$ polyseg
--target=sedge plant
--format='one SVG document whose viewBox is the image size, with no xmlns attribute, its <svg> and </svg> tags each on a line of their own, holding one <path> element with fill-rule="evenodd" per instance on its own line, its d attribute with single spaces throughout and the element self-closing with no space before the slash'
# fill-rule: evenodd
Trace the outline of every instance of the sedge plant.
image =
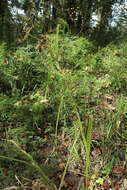
<svg viewBox="0 0 127 190">
<path fill-rule="evenodd" d="M 76 135 L 75 134 L 74 138 L 70 151 L 65 167 L 63 174 L 61 178 L 61 183 L 60 181 L 59 189 L 57 190 L 61 190 L 62 187 L 64 182 L 65 175 L 66 175 L 69 164 L 71 164 L 73 156 L 73 152 L 75 152 L 76 146 L 77 143 L 79 142 L 83 148 L 83 153 L 85 158 L 84 165 L 84 174 L 83 172 L 84 178 L 84 189 L 87 189 L 87 185 L 89 181 L 90 175 L 90 167 L 91 163 L 90 158 L 90 150 L 91 142 L 91 138 L 93 122 L 92 116 L 88 121 L 88 124 L 86 132 L 82 124 L 78 111 L 76 111 L 77 119 L 77 120 L 74 126 Z M 79 129 L 77 132 L 77 127 L 79 127 Z M 78 153 L 77 150 L 76 153 Z M 81 139 L 80 137 L 81 135 Z"/>
<path fill-rule="evenodd" d="M 79 127 L 81 137 L 80 142 L 83 148 L 84 158 L 85 156 L 84 171 L 84 178 L 85 176 L 84 183 L 84 187 L 87 189 L 88 184 L 90 176 L 90 167 L 91 163 L 90 158 L 90 154 L 91 140 L 92 132 L 93 120 L 91 116 L 88 120 L 88 125 L 86 131 L 86 133 L 84 127 L 82 124 L 78 111 L 76 111 L 77 119 L 77 123 Z"/>
</svg>

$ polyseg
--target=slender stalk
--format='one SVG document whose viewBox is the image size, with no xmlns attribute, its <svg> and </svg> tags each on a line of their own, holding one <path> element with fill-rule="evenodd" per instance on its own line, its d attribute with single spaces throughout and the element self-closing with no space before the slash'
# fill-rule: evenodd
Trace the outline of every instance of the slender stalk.
<svg viewBox="0 0 127 190">
<path fill-rule="evenodd" d="M 61 98 L 59 107 L 57 117 L 56 124 L 55 137 L 57 140 L 58 131 L 58 127 L 60 115 L 61 110 L 63 103 L 63 98 L 64 96 L 61 97 Z M 56 143 L 57 145 L 57 141 L 56 139 Z"/>
<path fill-rule="evenodd" d="M 76 139 L 74 141 L 71 149 L 70 152 L 66 165 L 63 173 L 59 187 L 59 189 L 57 190 L 61 190 L 64 180 L 67 170 L 69 164 L 71 160 L 73 150 L 77 141 L 79 137 L 79 133 L 78 132 Z"/>
</svg>

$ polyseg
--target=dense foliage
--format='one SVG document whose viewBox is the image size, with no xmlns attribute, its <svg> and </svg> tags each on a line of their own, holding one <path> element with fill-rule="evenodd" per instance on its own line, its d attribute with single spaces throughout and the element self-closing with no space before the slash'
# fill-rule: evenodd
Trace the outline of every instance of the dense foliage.
<svg viewBox="0 0 127 190">
<path fill-rule="evenodd" d="M 0 5 L 0 111 L 0 189 L 5 190 L 19 189 L 24 190 L 96 190 L 122 190 L 127 189 L 126 169 L 127 153 L 127 130 L 126 126 L 127 120 L 127 67 L 126 10 L 126 1 L 122 0 L 74 0 L 38 0 L 34 1 L 30 0 L 1 0 Z"/>
<path fill-rule="evenodd" d="M 124 162 L 126 156 L 125 151 L 124 142 L 127 137 L 126 123 L 127 105 L 126 95 L 127 85 L 127 66 L 126 64 L 127 44 L 126 40 L 119 45 L 110 44 L 104 48 L 99 49 L 85 38 L 73 36 L 62 36 L 58 34 L 46 35 L 46 42 L 41 47 L 41 53 L 37 42 L 36 46 L 29 45 L 25 47 L 21 47 L 13 51 L 7 51 L 4 43 L 0 48 L 0 76 L 0 111 L 1 116 L 0 127 L 2 139 L 12 139 L 19 144 L 22 148 L 28 152 L 41 164 L 40 159 L 45 158 L 42 151 L 46 144 L 50 142 L 50 146 L 54 146 L 59 134 L 64 133 L 72 138 L 76 138 L 75 133 L 78 129 L 76 110 L 77 108 L 82 124 L 87 127 L 90 116 L 94 118 L 93 134 L 99 135 L 99 141 L 93 140 L 93 148 L 100 147 L 103 152 L 109 151 L 103 162 L 105 168 L 106 164 L 111 162 L 111 168 L 116 164 Z M 15 164 L 15 168 L 7 161 L 2 160 L 1 165 L 1 175 L 2 185 L 6 184 L 10 185 L 9 179 L 14 177 L 17 168 L 20 172 L 19 165 Z M 6 147 L 1 154 L 11 157 L 20 157 L 10 145 L 10 150 Z M 75 151 L 72 155 L 73 159 L 72 165 L 78 160 Z M 97 176 L 101 176 L 103 171 L 111 173 L 110 166 L 107 170 L 100 170 Z M 76 145 L 78 152 L 80 149 L 80 137 Z M 58 159 L 59 153 L 52 155 L 52 159 Z M 51 166 L 57 171 L 57 167 L 53 160 Z M 9 167 L 7 177 L 4 171 L 6 167 Z M 20 166 L 24 171 L 24 177 L 28 169 Z M 114 161 L 110 160 L 110 155 L 114 155 Z M 121 152 L 117 147 L 122 145 Z"/>
</svg>

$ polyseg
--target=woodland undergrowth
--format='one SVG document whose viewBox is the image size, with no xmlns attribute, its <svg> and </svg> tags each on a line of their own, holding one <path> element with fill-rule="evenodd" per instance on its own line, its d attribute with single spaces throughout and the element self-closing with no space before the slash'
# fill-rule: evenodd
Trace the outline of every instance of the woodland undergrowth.
<svg viewBox="0 0 127 190">
<path fill-rule="evenodd" d="M 90 41 L 85 38 L 81 37 L 66 35 L 60 35 L 58 33 L 42 36 L 45 40 L 38 38 L 36 42 L 10 50 L 6 49 L 6 44 L 1 44 L 0 49 L 0 139 L 0 189 L 7 187 L 13 187 L 16 189 L 17 185 L 21 189 L 34 189 L 38 184 L 38 190 L 45 189 L 46 185 L 48 189 L 71 189 L 75 190 L 84 189 L 110 189 L 121 188 L 126 185 L 126 168 L 125 164 L 127 160 L 126 146 L 127 132 L 127 42 L 123 41 L 118 45 L 112 43 L 102 48 L 97 47 Z"/>
</svg>

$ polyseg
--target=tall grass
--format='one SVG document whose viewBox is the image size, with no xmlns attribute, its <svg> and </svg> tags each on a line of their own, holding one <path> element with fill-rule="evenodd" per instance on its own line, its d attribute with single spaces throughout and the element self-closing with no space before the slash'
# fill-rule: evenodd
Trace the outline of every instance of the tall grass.
<svg viewBox="0 0 127 190">
<path fill-rule="evenodd" d="M 83 148 L 84 155 L 85 159 L 84 166 L 84 177 L 85 177 L 84 181 L 84 185 L 87 189 L 87 187 L 90 177 L 90 169 L 91 163 L 90 159 L 91 143 L 92 128 L 93 126 L 93 119 L 91 116 L 88 120 L 88 126 L 87 126 L 83 126 L 78 112 L 76 112 L 77 117 L 78 121 L 78 123 L 80 131 L 81 136 L 80 143 L 82 144 Z M 87 128 L 85 129 L 84 127 L 85 127 Z"/>
</svg>

